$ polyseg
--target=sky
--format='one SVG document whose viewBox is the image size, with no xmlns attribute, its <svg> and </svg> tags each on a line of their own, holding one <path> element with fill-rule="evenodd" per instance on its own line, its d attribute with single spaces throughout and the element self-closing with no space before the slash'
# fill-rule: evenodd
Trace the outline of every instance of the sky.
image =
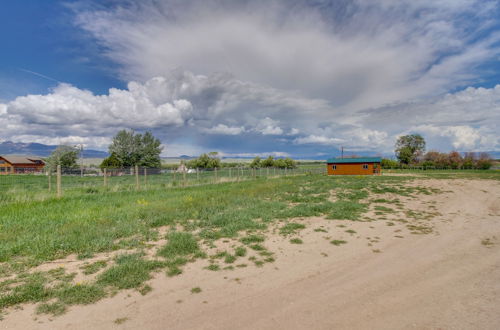
<svg viewBox="0 0 500 330">
<path fill-rule="evenodd" d="M 2 0 L 0 7 L 0 141 L 31 142 L 50 144 L 83 144 L 86 148 L 106 150 L 114 135 L 123 128 L 139 132 L 150 131 L 163 142 L 163 156 L 197 155 L 216 150 L 223 156 L 268 156 L 322 159 L 338 155 L 341 147 L 349 154 L 392 156 L 397 136 L 420 133 L 427 142 L 427 150 L 500 152 L 500 24 L 500 1 L 495 0 L 112 0 Z"/>
</svg>

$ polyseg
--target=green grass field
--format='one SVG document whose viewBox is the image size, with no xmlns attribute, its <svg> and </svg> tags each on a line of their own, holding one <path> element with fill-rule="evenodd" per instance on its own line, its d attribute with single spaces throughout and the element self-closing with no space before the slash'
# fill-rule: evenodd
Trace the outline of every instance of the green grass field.
<svg viewBox="0 0 500 330">
<path fill-rule="evenodd" d="M 61 184 L 63 193 L 76 196 L 87 193 L 108 192 L 117 192 L 137 190 L 137 186 L 142 190 L 161 190 L 183 186 L 196 186 L 231 181 L 240 181 L 251 180 L 264 177 L 266 178 L 295 175 L 310 173 L 322 173 L 326 171 L 325 167 L 317 165 L 302 165 L 294 169 L 264 168 L 257 169 L 245 168 L 223 168 L 216 171 L 199 171 L 199 173 L 189 173 L 185 174 L 169 172 L 159 174 L 157 169 L 148 169 L 145 175 L 145 170 L 140 167 L 138 179 L 133 173 L 133 169 L 122 170 L 118 171 L 109 170 L 106 179 L 97 171 L 93 171 L 91 175 L 80 176 L 78 169 L 74 170 L 74 175 L 62 175 Z M 45 174 L 29 175 L 0 175 L 0 204 L 16 201 L 25 201 L 51 199 L 56 193 L 56 176 L 54 172 L 50 177 Z"/>
<path fill-rule="evenodd" d="M 250 261 L 260 267 L 275 260 L 274 254 L 265 247 L 266 233 L 270 227 L 279 224 L 279 233 L 296 245 L 303 242 L 294 236 L 306 226 L 296 219 L 318 215 L 333 220 L 371 221 L 362 216 L 371 203 L 394 203 L 397 207 L 400 202 L 377 199 L 377 195 L 388 193 L 403 196 L 437 193 L 424 187 L 413 187 L 405 185 L 418 177 L 412 175 L 363 177 L 359 176 L 332 177 L 304 172 L 269 179 L 262 175 L 248 180 L 183 187 L 179 185 L 153 185 L 135 192 L 134 182 L 117 185 L 121 189 L 91 185 L 93 181 L 103 178 L 88 178 L 89 187 L 76 186 L 57 200 L 53 194 L 15 189 L 2 193 L 0 223 L 0 310 L 26 302 L 38 303 L 38 312 L 59 315 L 70 305 L 92 303 L 119 290 L 134 288 L 145 294 L 152 289 L 145 284 L 155 272 L 164 271 L 167 277 L 181 274 L 184 265 L 198 259 L 205 259 L 209 261 L 208 271 L 228 270 L 247 265 L 240 261 Z M 82 268 L 83 274 L 96 274 L 92 280 L 84 283 L 74 283 L 75 273 L 69 273 L 64 268 L 48 271 L 32 271 L 38 265 L 73 254 L 85 261 L 98 253 L 119 251 L 118 255 L 108 260 L 89 263 Z M 478 171 L 462 172 L 425 171 L 418 178 L 463 178 L 500 179 L 500 171 Z M 210 255 L 207 251 L 215 242 L 229 239 L 236 243 L 225 251 Z M 166 242 L 151 256 L 151 246 L 163 238 Z M 393 211 L 386 206 L 375 209 L 382 214 Z M 334 201 L 330 198 L 333 188 L 337 193 Z M 38 177 L 26 177 L 25 180 L 38 180 Z M 336 246 L 345 242 L 332 241 Z"/>
</svg>

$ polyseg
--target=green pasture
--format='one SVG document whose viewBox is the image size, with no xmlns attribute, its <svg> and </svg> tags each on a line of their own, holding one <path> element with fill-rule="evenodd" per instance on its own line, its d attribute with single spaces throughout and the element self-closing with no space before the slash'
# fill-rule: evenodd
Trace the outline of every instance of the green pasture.
<svg viewBox="0 0 500 330">
<path fill-rule="evenodd" d="M 300 166 L 294 169 L 266 168 L 255 169 L 247 168 L 224 168 L 216 170 L 200 171 L 196 173 L 182 173 L 170 172 L 160 173 L 155 169 L 146 169 L 140 168 L 137 178 L 130 169 L 121 171 L 109 170 L 105 179 L 101 172 L 96 171 L 90 175 L 80 175 L 78 170 L 75 170 L 73 175 L 63 174 L 61 178 L 61 187 L 64 195 L 76 195 L 100 192 L 115 192 L 137 190 L 161 190 L 183 186 L 196 186 L 231 181 L 237 182 L 262 178 L 271 178 L 312 173 L 322 173 L 326 171 L 324 166 Z M 54 172 L 49 176 L 45 174 L 34 174 L 0 175 L 0 203 L 16 201 L 44 200 L 56 196 L 56 176 Z"/>
<path fill-rule="evenodd" d="M 183 186 L 179 173 L 175 179 L 172 174 L 153 180 L 148 177 L 139 190 L 135 190 L 135 177 L 110 177 L 107 188 L 102 185 L 103 177 L 62 177 L 69 182 L 63 197 L 56 199 L 53 193 L 38 191 L 34 188 L 47 189 L 45 176 L 22 176 L 23 188 L 9 187 L 2 193 L 0 221 L 0 310 L 27 302 L 38 303 L 38 312 L 57 315 L 64 312 L 68 305 L 93 303 L 122 289 L 134 288 L 146 295 L 151 289 L 146 283 L 155 272 L 164 271 L 167 278 L 181 274 L 185 264 L 200 259 L 208 260 L 207 271 L 229 271 L 238 267 L 246 267 L 248 262 L 258 267 L 274 262 L 276 255 L 265 247 L 266 234 L 270 227 L 279 225 L 278 234 L 288 238 L 292 244 L 302 244 L 301 240 L 293 236 L 305 228 L 299 219 L 312 216 L 322 216 L 329 220 L 373 221 L 363 216 L 371 203 L 383 203 L 375 209 L 383 215 L 394 211 L 388 205 L 402 206 L 397 199 L 389 200 L 376 197 L 388 193 L 398 196 L 414 196 L 437 193 L 432 189 L 404 185 L 418 178 L 463 178 L 500 179 L 500 171 L 426 172 L 420 175 L 378 176 L 347 176 L 337 177 L 297 170 L 286 175 L 271 175 L 248 173 L 246 179 L 226 181 L 220 179 L 230 177 L 221 171 L 218 182 L 211 172 L 203 173 L 203 178 L 196 178 L 196 174 L 189 174 L 194 180 Z M 67 273 L 64 268 L 45 272 L 32 270 L 38 265 L 73 254 L 83 261 L 101 252 L 120 251 L 118 256 L 86 265 L 81 271 L 85 274 L 97 274 L 93 280 L 85 283 L 74 283 L 75 273 Z M 236 243 L 226 250 L 210 255 L 207 249 L 220 240 L 231 240 Z M 151 243 L 166 240 L 153 257 L 146 257 Z M 429 229 L 410 224 L 413 231 L 423 233 Z M 408 213 L 413 218 L 428 216 Z M 166 229 L 166 234 L 161 234 L 159 228 Z M 333 190 L 336 199 L 330 199 Z"/>
</svg>

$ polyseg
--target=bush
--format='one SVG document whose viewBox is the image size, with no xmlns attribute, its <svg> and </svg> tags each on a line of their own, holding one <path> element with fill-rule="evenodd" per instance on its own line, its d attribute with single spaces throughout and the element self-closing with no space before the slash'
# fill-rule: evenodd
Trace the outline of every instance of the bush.
<svg viewBox="0 0 500 330">
<path fill-rule="evenodd" d="M 391 168 L 395 168 L 400 167 L 400 165 L 397 161 L 384 158 L 381 162 L 381 167 L 384 169 Z"/>
</svg>

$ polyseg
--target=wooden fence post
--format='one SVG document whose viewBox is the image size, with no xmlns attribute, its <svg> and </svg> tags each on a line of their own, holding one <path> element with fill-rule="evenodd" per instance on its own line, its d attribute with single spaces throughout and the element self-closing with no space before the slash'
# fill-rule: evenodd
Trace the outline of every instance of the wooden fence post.
<svg viewBox="0 0 500 330">
<path fill-rule="evenodd" d="M 138 165 L 135 165 L 134 172 L 135 170 L 136 184 L 136 190 L 139 190 L 139 169 Z"/>
<path fill-rule="evenodd" d="M 61 182 L 61 166 L 59 165 L 57 165 L 57 177 L 56 181 L 57 187 L 57 196 L 59 199 L 62 195 Z"/>
<path fill-rule="evenodd" d="M 51 192 L 51 171 L 49 168 L 48 173 L 48 191 Z"/>
<path fill-rule="evenodd" d="M 183 185 L 185 188 L 186 184 L 186 172 L 188 171 L 184 170 L 183 173 Z"/>
<path fill-rule="evenodd" d="M 147 169 L 148 168 L 144 167 L 144 184 L 145 188 L 147 184 Z"/>
<path fill-rule="evenodd" d="M 105 167 L 103 170 L 103 177 L 104 187 L 108 186 L 107 185 L 107 170 Z"/>
</svg>

